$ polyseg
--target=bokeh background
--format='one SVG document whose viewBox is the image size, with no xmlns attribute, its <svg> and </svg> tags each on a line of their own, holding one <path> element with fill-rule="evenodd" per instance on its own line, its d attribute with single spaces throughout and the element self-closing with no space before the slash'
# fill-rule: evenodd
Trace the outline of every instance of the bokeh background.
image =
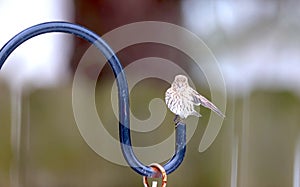
<svg viewBox="0 0 300 187">
<path fill-rule="evenodd" d="M 169 186 L 242 187 L 265 187 L 300 186 L 300 24 L 299 1 L 250 1 L 246 2 L 181 0 L 130 0 L 126 1 L 108 0 L 70 0 L 66 1 L 50 0 L 39 1 L 1 0 L 0 5 L 0 47 L 20 31 L 35 24 L 47 21 L 62 20 L 81 24 L 102 35 L 122 25 L 135 22 L 152 20 L 169 22 L 185 27 L 201 38 L 213 52 L 220 66 L 226 84 L 227 96 L 226 117 L 220 132 L 212 145 L 204 152 L 198 152 L 199 143 L 207 125 L 210 113 L 207 109 L 201 109 L 202 117 L 199 122 L 196 132 L 188 143 L 186 156 L 182 165 L 173 173 L 169 175 Z M 103 186 L 107 187 L 124 186 L 142 186 L 141 177 L 128 167 L 116 165 L 102 158 L 87 145 L 81 136 L 75 122 L 72 107 L 72 85 L 73 75 L 80 60 L 90 45 L 85 41 L 68 35 L 55 33 L 36 37 L 21 45 L 8 60 L 0 72 L 0 186 L 7 187 L 29 186 L 34 187 L 70 186 L 74 187 L 89 186 Z M 117 54 L 124 67 L 141 58 L 155 56 L 171 60 L 187 71 L 202 94 L 210 99 L 210 89 L 204 75 L 193 69 L 191 60 L 178 51 L 170 47 L 152 43 L 146 43 L 128 47 Z M 118 138 L 118 125 L 112 111 L 110 100 L 111 87 L 114 80 L 113 74 L 107 64 L 99 76 L 95 73 L 97 63 L 86 68 L 85 78 L 98 76 L 96 92 L 96 105 L 105 127 L 113 137 Z M 151 115 L 148 108 L 149 101 L 154 98 L 163 98 L 169 83 L 154 78 L 141 81 L 132 90 L 130 98 L 132 112 L 138 119 L 147 119 Z M 134 132 L 132 136 L 134 146 L 146 146 L 158 143 L 173 132 L 172 115 L 169 111 L 160 127 L 148 133 Z M 157 66 L 157 72 L 162 70 Z"/>
</svg>

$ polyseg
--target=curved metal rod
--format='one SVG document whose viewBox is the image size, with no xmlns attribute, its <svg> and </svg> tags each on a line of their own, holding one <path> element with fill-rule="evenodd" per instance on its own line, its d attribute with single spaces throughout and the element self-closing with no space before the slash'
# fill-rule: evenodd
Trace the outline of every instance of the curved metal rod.
<svg viewBox="0 0 300 187">
<path fill-rule="evenodd" d="M 123 154 L 127 162 L 132 169 L 143 176 L 152 177 L 160 175 L 150 167 L 143 165 L 136 157 L 132 148 L 130 132 L 129 109 L 129 95 L 127 81 L 122 67 L 118 59 L 115 54 L 105 41 L 101 39 L 98 35 L 88 29 L 78 25 L 66 22 L 48 22 L 33 26 L 21 32 L 6 43 L 0 51 L 0 70 L 8 57 L 8 56 L 21 44 L 29 39 L 38 35 L 53 32 L 61 32 L 75 35 L 84 39 L 96 46 L 102 53 L 105 56 L 109 63 L 117 80 L 119 104 L 119 133 L 121 146 Z M 163 166 L 167 174 L 168 174 L 176 170 L 183 160 L 186 149 L 186 129 L 185 124 L 178 122 L 176 132 L 176 149 L 173 157 Z"/>
</svg>

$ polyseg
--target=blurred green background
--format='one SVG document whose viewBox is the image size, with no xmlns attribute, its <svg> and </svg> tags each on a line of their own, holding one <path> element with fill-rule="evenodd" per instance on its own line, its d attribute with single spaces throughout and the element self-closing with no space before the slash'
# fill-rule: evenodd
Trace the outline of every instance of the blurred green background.
<svg viewBox="0 0 300 187">
<path fill-rule="evenodd" d="M 169 22 L 183 26 L 196 34 L 205 41 L 216 57 L 224 77 L 227 91 L 226 117 L 219 133 L 212 145 L 204 153 L 197 150 L 211 114 L 209 110 L 201 108 L 202 117 L 199 121 L 196 131 L 187 145 L 187 153 L 181 166 L 173 173 L 168 176 L 168 186 L 211 187 L 277 187 L 288 186 L 299 187 L 300 183 L 300 81 L 299 11 L 299 2 L 289 1 L 284 3 L 280 1 L 237 3 L 229 1 L 219 1 L 205 2 L 193 0 L 181 1 L 162 0 L 132 1 L 130 5 L 126 1 L 76 0 L 71 3 L 73 10 L 73 17 L 70 21 L 84 25 L 101 35 L 119 26 L 137 21 L 154 20 Z M 35 80 L 27 81 L 18 89 L 4 76 L 0 76 L 0 186 L 7 187 L 25 186 L 36 187 L 68 186 L 77 187 L 87 186 L 91 187 L 142 186 L 142 177 L 129 168 L 107 161 L 92 150 L 81 136 L 74 119 L 72 105 L 72 79 L 78 63 L 89 45 L 84 41 L 66 36 L 72 49 L 68 50 L 59 47 L 59 54 L 67 53 L 65 63 L 69 69 L 66 73 L 69 78 L 56 84 L 41 86 L 34 85 Z M 191 67 L 191 60 L 177 51 L 166 46 L 151 44 L 141 44 L 126 48 L 117 54 L 124 66 L 140 58 L 151 56 L 158 56 L 169 59 L 187 71 L 192 78 L 198 91 L 210 99 L 210 91 L 205 75 Z M 130 99 L 132 112 L 139 119 L 143 120 L 150 117 L 148 105 L 153 98 L 164 98 L 164 92 L 170 85 L 166 82 L 152 77 L 138 83 L 131 92 Z M 114 78 L 107 64 L 99 76 L 96 91 L 96 107 L 106 129 L 114 138 L 118 140 L 118 124 L 112 110 L 110 94 Z M 163 123 L 155 130 L 148 133 L 135 132 L 131 135 L 134 146 L 147 146 L 159 143 L 172 134 L 174 129 L 172 121 L 174 116 L 168 111 Z M 96 76 L 94 70 L 98 65 L 87 66 L 85 77 L 92 78 Z M 11 78 L 18 73 L 13 71 Z M 14 123 L 22 126 L 12 127 Z M 91 57 L 97 63 L 97 58 Z M 9 63 L 14 63 L 15 59 Z"/>
</svg>

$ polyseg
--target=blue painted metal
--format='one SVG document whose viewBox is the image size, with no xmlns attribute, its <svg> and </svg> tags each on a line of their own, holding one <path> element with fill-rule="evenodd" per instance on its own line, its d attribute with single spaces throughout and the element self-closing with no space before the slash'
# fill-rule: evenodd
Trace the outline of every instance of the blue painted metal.
<svg viewBox="0 0 300 187">
<path fill-rule="evenodd" d="M 109 63 L 117 80 L 119 104 L 119 134 L 122 151 L 127 162 L 132 169 L 143 176 L 152 177 L 159 175 L 152 168 L 141 163 L 136 157 L 132 148 L 130 130 L 129 111 L 129 95 L 127 82 L 123 68 L 115 54 L 105 41 L 101 39 L 98 35 L 86 28 L 75 24 L 64 22 L 48 22 L 33 26 L 19 33 L 5 44 L 0 51 L 0 70 L 4 63 L 11 53 L 21 44 L 29 39 L 38 35 L 53 32 L 61 32 L 75 35 L 84 39 L 96 46 L 102 53 L 105 56 Z M 184 123 L 178 122 L 176 129 L 176 143 L 174 156 L 163 166 L 167 174 L 169 174 L 177 169 L 182 162 L 186 151 L 186 128 Z"/>
</svg>

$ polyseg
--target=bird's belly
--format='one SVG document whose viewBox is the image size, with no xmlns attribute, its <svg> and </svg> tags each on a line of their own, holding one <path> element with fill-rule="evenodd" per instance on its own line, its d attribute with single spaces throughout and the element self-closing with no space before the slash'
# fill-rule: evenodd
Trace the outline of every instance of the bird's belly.
<svg viewBox="0 0 300 187">
<path fill-rule="evenodd" d="M 194 109 L 192 108 L 194 107 L 192 102 L 186 101 L 183 99 L 178 99 L 177 102 L 175 102 L 172 106 L 168 106 L 169 108 L 174 114 L 179 115 L 179 117 L 185 119 L 183 118 L 187 118 L 190 114 L 191 115 Z"/>
</svg>

